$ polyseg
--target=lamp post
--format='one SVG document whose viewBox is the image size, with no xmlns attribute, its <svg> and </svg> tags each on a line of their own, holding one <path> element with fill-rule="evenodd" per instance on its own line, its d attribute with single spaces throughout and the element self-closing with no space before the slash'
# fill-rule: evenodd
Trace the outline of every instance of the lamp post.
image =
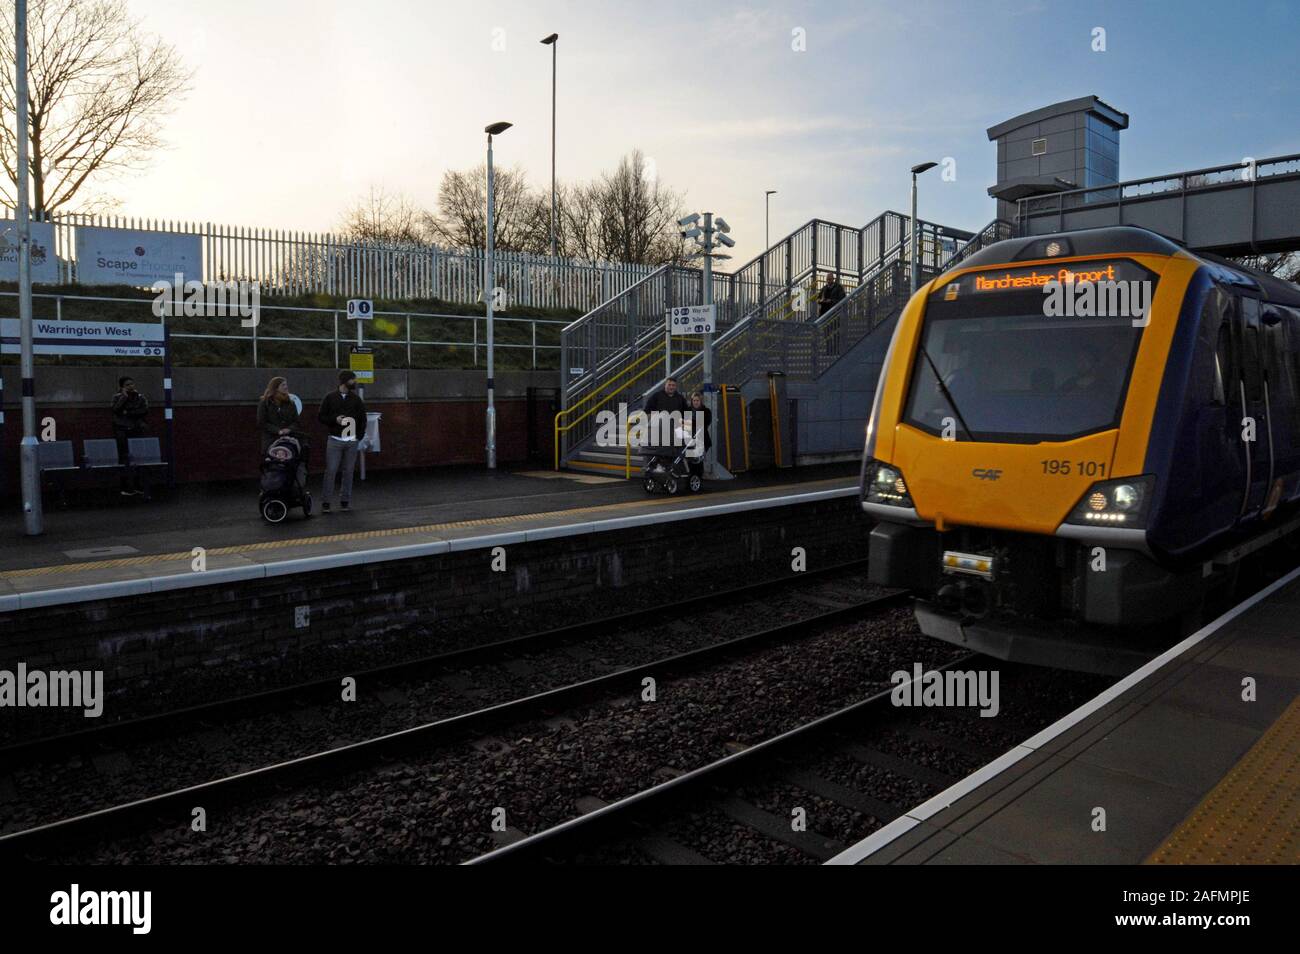
<svg viewBox="0 0 1300 954">
<path fill-rule="evenodd" d="M 43 515 L 37 454 L 38 450 L 34 380 L 30 213 L 28 190 L 28 95 L 27 0 L 15 0 L 15 70 L 17 157 L 17 222 L 20 341 L 20 366 L 23 433 L 20 449 L 20 463 L 25 532 L 33 536 L 43 533 Z"/>
<path fill-rule="evenodd" d="M 765 195 L 765 252 L 770 246 L 770 195 L 777 194 L 777 190 L 766 190 Z"/>
<path fill-rule="evenodd" d="M 937 166 L 937 162 L 925 162 L 911 167 L 911 208 L 910 231 L 910 291 L 914 295 L 918 287 L 917 205 L 917 176 Z"/>
<path fill-rule="evenodd" d="M 772 247 L 772 196 L 776 195 L 776 188 L 768 188 L 767 192 L 763 192 L 763 251 L 765 252 Z"/>
<path fill-rule="evenodd" d="M 550 253 L 553 259 L 557 254 L 556 241 L 556 90 L 556 64 L 558 44 L 558 33 L 553 33 L 539 41 L 543 44 L 551 46 L 553 55 L 552 60 L 552 165 L 550 235 Z"/>
<path fill-rule="evenodd" d="M 483 288 L 486 305 L 487 343 L 487 406 L 486 410 L 487 464 L 489 469 L 496 469 L 496 428 L 494 398 L 494 231 L 494 181 L 492 144 L 494 135 L 498 135 L 512 126 L 510 122 L 498 122 L 485 127 L 487 142 L 487 200 L 486 233 Z"/>
<path fill-rule="evenodd" d="M 712 281 L 712 263 L 715 258 L 730 258 L 727 254 L 714 251 L 720 246 L 733 249 L 735 242 L 729 235 L 730 229 L 725 219 L 710 212 L 690 214 L 678 221 L 682 238 L 695 241 L 700 248 L 696 256 L 703 258 L 703 305 L 710 306 L 714 304 Z M 712 332 L 704 334 L 703 351 L 703 383 L 702 388 L 705 405 L 717 416 L 714 398 L 715 386 L 713 380 L 714 336 Z M 733 476 L 717 462 L 715 446 L 707 451 L 704 463 L 706 477 L 727 479 Z M 671 351 L 671 339 L 667 350 Z"/>
</svg>

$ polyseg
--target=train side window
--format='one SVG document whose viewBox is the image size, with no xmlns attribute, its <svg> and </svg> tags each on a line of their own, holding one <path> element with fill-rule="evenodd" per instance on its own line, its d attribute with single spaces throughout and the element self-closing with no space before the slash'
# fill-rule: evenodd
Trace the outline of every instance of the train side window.
<svg viewBox="0 0 1300 954">
<path fill-rule="evenodd" d="M 1207 299 L 1205 309 L 1212 316 L 1211 320 L 1218 319 L 1218 327 L 1214 360 L 1213 402 L 1220 406 L 1236 400 L 1240 370 L 1236 357 L 1237 351 L 1237 337 L 1234 333 L 1234 299 L 1215 287 Z"/>
<path fill-rule="evenodd" d="M 1232 367 L 1231 360 L 1231 337 L 1229 324 L 1225 322 L 1219 326 L 1218 337 L 1214 359 L 1214 375 L 1212 400 L 1215 405 L 1223 406 L 1227 404 L 1226 387 L 1225 382 L 1233 380 L 1233 375 L 1229 372 Z"/>
<path fill-rule="evenodd" d="M 1260 325 L 1259 303 L 1257 299 L 1241 296 L 1238 300 L 1240 309 L 1242 333 L 1242 345 L 1241 364 L 1246 386 L 1247 398 L 1253 401 L 1263 400 L 1264 359 L 1263 349 L 1264 343 Z"/>
</svg>

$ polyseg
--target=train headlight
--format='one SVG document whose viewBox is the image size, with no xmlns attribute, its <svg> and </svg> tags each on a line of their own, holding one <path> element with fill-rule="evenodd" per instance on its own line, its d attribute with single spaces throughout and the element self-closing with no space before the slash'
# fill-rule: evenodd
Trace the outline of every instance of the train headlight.
<svg viewBox="0 0 1300 954">
<path fill-rule="evenodd" d="M 1139 529 L 1144 527 L 1154 486 L 1154 479 L 1151 475 L 1098 482 L 1088 489 L 1067 519 L 1067 523 L 1090 526 L 1106 526 Z"/>
<path fill-rule="evenodd" d="M 866 465 L 863 476 L 863 500 L 868 503 L 911 508 L 913 503 L 903 475 L 896 467 L 877 461 L 869 461 Z"/>
<path fill-rule="evenodd" d="M 1114 488 L 1111 495 L 1116 508 L 1125 513 L 1134 511 L 1140 504 L 1142 495 L 1138 487 L 1132 484 L 1125 483 L 1119 485 Z"/>
</svg>

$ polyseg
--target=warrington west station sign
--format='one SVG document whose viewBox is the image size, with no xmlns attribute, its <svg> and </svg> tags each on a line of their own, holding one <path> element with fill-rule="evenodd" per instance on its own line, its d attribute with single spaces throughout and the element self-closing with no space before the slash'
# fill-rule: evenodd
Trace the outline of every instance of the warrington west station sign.
<svg viewBox="0 0 1300 954">
<path fill-rule="evenodd" d="M 90 321 L 59 321 L 35 319 L 33 323 L 34 353 L 40 355 L 66 355 L 164 358 L 166 349 L 164 324 Z M 0 354 L 19 354 L 19 319 L 0 319 Z"/>
</svg>

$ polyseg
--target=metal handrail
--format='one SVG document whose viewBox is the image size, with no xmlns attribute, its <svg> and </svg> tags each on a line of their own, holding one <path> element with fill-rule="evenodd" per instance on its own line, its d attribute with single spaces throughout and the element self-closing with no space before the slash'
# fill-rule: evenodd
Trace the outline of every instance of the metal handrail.
<svg viewBox="0 0 1300 954">
<path fill-rule="evenodd" d="M 554 441 L 555 468 L 560 470 L 561 444 L 561 436 L 567 433 L 583 421 L 603 408 L 599 406 L 593 406 L 578 418 L 561 425 L 560 419 L 569 409 L 562 410 L 556 414 L 553 433 Z M 620 386 L 604 396 L 606 398 L 612 397 L 618 392 L 625 390 L 654 371 L 664 363 L 664 356 L 658 352 L 648 352 L 646 356 L 655 359 L 638 374 L 629 380 L 620 383 Z"/>
<path fill-rule="evenodd" d="M 1064 208 L 1067 200 L 1079 200 L 1072 207 L 1175 194 L 1251 181 L 1275 175 L 1300 174 L 1300 153 L 1272 157 L 1247 163 L 1238 162 L 1169 174 L 1063 191 L 1047 195 L 1026 197 L 1018 200 L 1017 219 L 1053 213 Z M 1188 184 L 1188 180 L 1200 177 L 1205 178 L 1223 173 L 1233 173 L 1233 178 L 1226 180 Z M 1171 188 L 1142 192 L 1130 191 L 1142 187 L 1165 183 L 1178 183 Z M 1102 193 L 1109 193 L 1100 199 L 1090 200 L 1086 197 Z M 1291 165 L 1295 168 L 1274 171 L 1274 167 Z"/>
<path fill-rule="evenodd" d="M 602 401 L 623 389 L 626 385 L 634 382 L 649 372 L 647 370 L 627 381 L 617 379 L 613 382 L 607 382 L 601 388 L 609 387 L 604 395 L 597 392 L 587 395 L 577 404 L 560 410 L 555 416 L 554 427 L 556 469 L 559 469 L 559 460 L 561 448 L 560 438 L 600 409 L 599 405 L 595 404 L 579 417 L 561 424 L 561 419 L 573 414 L 583 403 L 598 400 Z M 664 361 L 662 356 L 657 356 L 657 352 L 651 351 L 644 354 L 622 372 L 626 376 L 645 360 L 657 358 L 651 365 L 651 369 Z"/>
<path fill-rule="evenodd" d="M 999 218 L 992 221 L 977 233 L 969 242 L 940 264 L 937 274 L 942 274 L 952 269 L 978 251 L 995 243 L 1012 237 L 1014 233 L 1014 224 Z"/>
<path fill-rule="evenodd" d="M 863 281 L 906 253 L 909 217 L 887 209 L 860 229 L 812 219 L 732 274 L 715 273 L 715 290 L 720 335 L 715 346 L 724 349 L 749 323 L 777 309 L 787 309 L 789 290 L 825 270 Z M 616 400 L 644 375 L 629 376 L 626 372 L 643 348 L 654 348 L 663 331 L 658 314 L 645 321 L 645 311 L 634 315 L 628 308 L 636 295 L 661 294 L 663 304 L 684 304 L 693 289 L 666 286 L 660 294 L 648 279 L 565 328 L 563 368 L 568 368 L 569 346 L 590 350 L 590 361 L 583 361 L 584 373 L 564 387 L 566 398 L 588 399 L 587 389 L 599 386 L 604 400 Z M 605 359 L 596 358 L 600 344 L 574 341 L 585 324 L 589 336 L 600 332 L 600 319 L 606 318 L 605 333 L 619 334 L 620 327 L 637 332 Z M 922 222 L 921 227 L 935 239 L 929 246 L 936 249 L 939 233 L 959 242 L 973 238 L 973 233 Z M 566 458 L 589 437 L 566 429 L 565 439 L 574 448 L 557 448 L 557 459 Z M 673 371 L 691 373 L 698 368 L 700 356 L 695 353 Z M 611 373 L 618 376 L 617 387 L 594 383 Z M 686 273 L 691 286 L 697 285 L 701 274 L 694 270 Z M 666 271 L 651 278 L 672 281 L 679 275 Z M 644 393 L 627 395 L 633 404 L 645 398 Z M 587 363 L 597 364 L 594 370 L 586 370 Z"/>
<path fill-rule="evenodd" d="M 824 316 L 820 316 L 812 324 L 817 324 L 864 289 L 868 288 L 876 277 L 901 260 L 902 254 L 909 249 L 909 237 L 904 237 L 884 252 L 874 267 L 862 275 L 858 285 L 852 294 L 848 295 Z M 715 354 L 720 354 L 731 345 L 731 342 L 747 334 L 753 326 L 752 319 L 760 316 L 752 315 L 744 321 L 738 322 L 730 329 L 719 337 L 715 343 Z M 702 356 L 697 355 L 678 369 L 678 374 L 683 376 L 699 370 L 702 363 Z M 938 226 L 922 221 L 922 227 L 928 226 L 937 231 Z M 773 300 L 788 292 L 784 291 L 773 296 Z M 883 213 L 876 221 L 886 215 L 897 213 Z M 640 397 L 645 400 L 648 391 Z"/>
</svg>

